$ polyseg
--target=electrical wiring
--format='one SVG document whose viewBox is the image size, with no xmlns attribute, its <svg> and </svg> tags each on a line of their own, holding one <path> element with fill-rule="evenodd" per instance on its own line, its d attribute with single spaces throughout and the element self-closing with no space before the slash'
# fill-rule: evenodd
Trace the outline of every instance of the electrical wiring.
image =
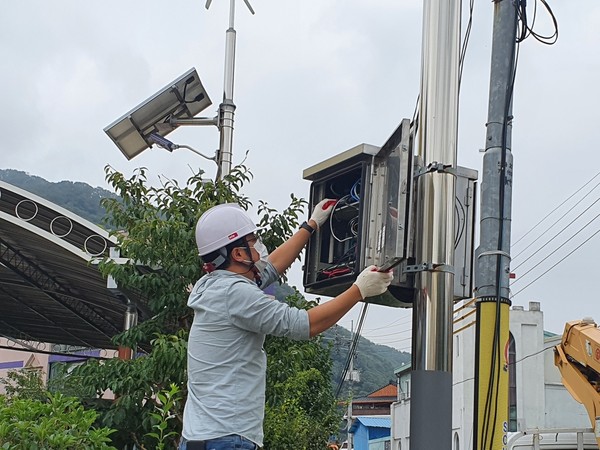
<svg viewBox="0 0 600 450">
<path fill-rule="evenodd" d="M 412 322 L 412 317 L 403 317 L 405 318 L 400 318 L 386 325 L 379 327 L 369 329 L 365 330 L 365 333 L 382 329 L 386 329 L 390 327 L 392 325 L 398 324 L 399 325 Z"/>
<path fill-rule="evenodd" d="M 360 201 L 360 193 L 359 189 L 361 180 L 359 178 L 353 185 L 350 190 L 350 195 L 353 201 L 357 202 Z"/>
<path fill-rule="evenodd" d="M 531 25 L 528 24 L 526 6 L 526 2 L 522 0 L 517 3 L 517 12 L 519 28 L 517 42 L 521 42 L 531 36 L 539 42 L 546 45 L 552 45 L 558 41 L 558 25 L 557 20 L 551 8 L 545 0 L 539 0 L 545 8 L 549 15 L 555 31 L 550 35 L 541 35 L 533 30 L 537 16 L 537 1 L 533 2 L 534 13 Z"/>
<path fill-rule="evenodd" d="M 459 74 L 458 79 L 459 91 L 460 93 L 460 89 L 464 64 L 470 36 L 473 22 L 474 0 L 470 0 L 469 5 L 469 17 L 465 31 L 465 34 L 462 40 L 462 45 L 460 54 L 459 59 Z"/>
<path fill-rule="evenodd" d="M 596 178 L 600 175 L 598 171 L 595 175 L 560 204 L 547 214 L 531 228 L 523 235 L 512 243 L 512 248 L 521 241 L 538 227 L 542 223 L 555 212 L 568 202 L 572 198 L 581 191 L 588 185 Z M 600 182 L 594 186 L 590 192 L 583 197 L 584 198 L 588 196 L 594 189 L 600 185 Z M 582 201 L 575 203 L 577 205 Z M 570 209 L 567 213 L 571 211 Z M 563 215 L 561 219 L 565 216 Z"/>
<path fill-rule="evenodd" d="M 600 214 L 599 214 L 589 221 L 581 228 L 574 234 L 538 263 L 529 270 L 522 275 L 512 283 L 515 284 L 520 280 L 527 274 L 537 267 L 560 249 L 569 242 L 591 224 L 600 217 Z M 584 214 L 582 213 L 578 216 L 565 227 L 561 230 L 552 238 L 520 264 L 513 269 L 514 270 L 521 266 L 530 259 L 538 253 L 548 244 L 557 237 L 564 231 L 576 220 Z M 598 199 L 595 203 L 599 201 L 600 199 Z"/>
<path fill-rule="evenodd" d="M 395 343 L 410 341 L 412 340 L 412 336 L 410 337 L 392 340 L 390 341 L 381 341 L 381 345 L 389 345 Z"/>
<path fill-rule="evenodd" d="M 455 201 L 455 217 L 459 218 L 460 223 L 455 228 L 455 237 L 454 246 L 455 250 L 456 250 L 466 230 L 466 226 L 467 226 L 465 218 L 466 214 L 464 207 L 460 201 Z"/>
<path fill-rule="evenodd" d="M 569 253 L 556 263 L 528 284 L 518 291 L 512 294 L 511 298 L 514 298 L 518 294 L 523 291 L 541 278 L 557 266 L 566 260 L 570 256 L 573 254 L 584 245 L 599 233 L 600 233 L 600 229 L 599 229 Z"/>
<path fill-rule="evenodd" d="M 548 232 L 569 213 L 585 199 L 593 191 L 591 191 L 566 212 L 556 221 L 542 233 L 533 241 L 520 252 L 516 255 L 513 256 L 513 260 L 517 259 L 522 254 L 540 239 Z M 600 200 L 600 198 L 595 200 L 592 204 L 587 207 L 587 209 L 580 214 L 562 229 L 552 238 L 544 244 L 541 248 L 545 247 L 548 243 L 552 241 L 553 239 L 564 231 L 573 223 L 578 219 L 594 205 Z M 599 182 L 596 186 L 600 185 Z"/>
<path fill-rule="evenodd" d="M 351 193 L 337 200 L 335 204 L 332 208 L 329 219 L 330 232 L 332 237 L 339 242 L 343 242 L 347 241 L 356 237 L 356 234 L 352 234 L 352 227 L 350 227 L 351 232 L 349 236 L 344 238 L 340 238 L 335 234 L 333 225 L 334 221 L 334 216 L 337 209 L 340 204 L 349 206 L 354 207 L 358 210 L 358 209 L 353 203 L 349 203 L 347 200 L 353 198 Z M 358 231 L 358 213 L 356 217 L 348 221 L 349 226 L 352 220 L 356 220 L 356 226 L 355 230 Z"/>
<path fill-rule="evenodd" d="M 520 359 L 513 362 L 508 362 L 508 365 L 515 365 L 529 358 L 537 355 L 549 350 L 554 350 L 554 346 L 551 346 L 535 352 L 525 356 Z"/>
<path fill-rule="evenodd" d="M 395 332 L 377 335 L 374 335 L 365 333 L 364 336 L 366 338 L 379 338 L 393 336 L 413 331 L 409 328 L 403 330 Z"/>
<path fill-rule="evenodd" d="M 338 276 L 347 274 L 351 272 L 350 268 L 346 266 L 342 267 L 340 267 L 321 271 L 321 272 L 325 277 L 329 278 L 333 278 Z"/>
<path fill-rule="evenodd" d="M 346 261 L 350 264 L 354 263 L 356 259 L 356 251 L 357 247 L 355 242 L 338 260 L 334 261 L 336 264 L 340 264 Z"/>
<path fill-rule="evenodd" d="M 600 174 L 600 172 L 598 172 L 549 213 L 539 221 L 518 240 L 520 241 L 536 229 L 541 224 L 562 207 L 566 205 L 569 200 L 589 186 Z M 513 257 L 513 260 L 518 260 L 518 256 L 530 247 L 542 237 L 586 198 L 600 185 L 599 181 L 580 199 L 546 229 L 531 243 L 519 253 Z M 519 290 L 511 293 L 511 298 L 513 298 L 546 275 L 594 237 L 599 232 L 596 232 L 564 257 L 546 270 L 525 286 Z M 574 237 L 590 224 L 589 222 L 574 233 L 574 235 L 549 254 L 517 279 L 511 282 L 511 287 L 524 279 L 524 277 L 549 259 L 554 254 Z M 535 252 L 513 269 L 514 270 L 521 266 L 538 252 L 552 241 L 577 219 L 581 217 L 581 213 L 579 216 L 568 224 L 553 237 L 544 244 Z M 587 211 L 599 200 L 595 200 L 591 205 L 586 206 Z"/>
</svg>

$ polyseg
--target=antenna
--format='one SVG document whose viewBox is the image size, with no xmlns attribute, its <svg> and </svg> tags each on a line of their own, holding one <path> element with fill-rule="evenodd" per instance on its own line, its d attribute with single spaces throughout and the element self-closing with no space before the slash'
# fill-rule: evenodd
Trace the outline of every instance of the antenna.
<svg viewBox="0 0 600 450">
<path fill-rule="evenodd" d="M 255 12 L 250 4 L 248 0 L 244 0 L 244 2 L 249 10 L 254 16 L 255 14 Z M 212 0 L 207 0 L 205 7 L 207 10 L 209 9 L 211 4 L 212 4 Z"/>
</svg>

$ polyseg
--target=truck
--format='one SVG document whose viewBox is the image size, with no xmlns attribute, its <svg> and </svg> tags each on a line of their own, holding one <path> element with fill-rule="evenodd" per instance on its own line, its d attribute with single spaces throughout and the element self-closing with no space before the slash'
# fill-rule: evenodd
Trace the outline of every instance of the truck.
<svg viewBox="0 0 600 450">
<path fill-rule="evenodd" d="M 591 428 L 539 429 L 536 428 L 520 432 L 509 433 L 506 449 L 511 450 L 597 450 L 598 446 L 595 439 Z"/>
<path fill-rule="evenodd" d="M 572 321 L 566 323 L 561 342 L 554 349 L 554 362 L 560 371 L 563 384 L 574 399 L 584 406 L 589 416 L 591 426 L 596 442 L 597 447 L 600 447 L 600 330 L 592 318 L 585 318 L 578 321 Z M 580 446 L 576 448 L 589 448 Z"/>
</svg>

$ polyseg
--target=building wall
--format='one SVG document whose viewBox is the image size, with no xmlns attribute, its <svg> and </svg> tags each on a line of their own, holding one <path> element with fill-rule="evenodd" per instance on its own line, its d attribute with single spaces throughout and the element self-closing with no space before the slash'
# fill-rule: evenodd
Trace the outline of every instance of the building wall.
<svg viewBox="0 0 600 450">
<path fill-rule="evenodd" d="M 554 366 L 552 349 L 560 340 L 560 336 L 544 340 L 543 323 L 543 315 L 538 302 L 530 302 L 529 310 L 516 306 L 510 310 L 510 330 L 515 340 L 516 346 L 517 409 L 517 425 L 519 431 L 534 428 L 589 428 L 590 424 L 585 408 L 574 400 L 560 381 L 560 371 Z M 454 330 L 459 330 L 453 337 L 453 409 L 452 428 L 453 450 L 473 449 L 473 409 L 475 341 L 474 304 L 457 305 L 461 312 L 455 316 Z M 402 387 L 410 385 L 410 372 L 406 371 L 399 374 L 399 390 L 402 394 L 392 406 L 391 410 L 392 428 L 392 450 L 408 449 L 410 430 L 410 391 Z"/>
<path fill-rule="evenodd" d="M 369 445 L 368 450 L 391 450 L 391 445 L 389 436 L 385 438 L 373 439 L 369 440 Z"/>
<path fill-rule="evenodd" d="M 544 364 L 544 354 L 540 351 L 544 348 L 543 319 L 543 314 L 537 302 L 531 302 L 528 312 L 515 306 L 510 312 L 510 330 L 516 342 L 517 380 L 517 421 L 518 431 L 536 427 L 545 428 L 545 418 L 544 414 L 545 408 L 544 383 L 539 381 L 544 380 L 545 369 Z"/>
<path fill-rule="evenodd" d="M 10 371 L 26 369 L 37 370 L 41 372 L 43 381 L 47 382 L 50 372 L 52 363 L 78 362 L 86 358 L 60 355 L 54 355 L 36 352 L 35 350 L 47 352 L 51 352 L 53 348 L 53 344 L 34 342 L 26 342 L 34 349 L 28 349 L 9 339 L 4 338 L 0 338 L 0 395 L 6 393 L 5 385 L 1 380 L 7 377 Z M 107 358 L 113 358 L 118 356 L 118 351 L 114 350 L 89 350 L 81 353 L 86 355 L 97 356 L 101 356 Z M 106 398 L 112 398 L 113 394 L 107 391 L 104 396 Z"/>
<path fill-rule="evenodd" d="M 28 350 L 5 338 L 0 338 L 0 379 L 6 378 L 10 371 L 28 368 L 34 370 L 39 370 L 43 372 L 43 381 L 47 379 L 48 355 L 36 353 Z M 6 393 L 4 383 L 0 382 L 0 394 Z M 3 348 L 5 347 L 11 347 L 11 349 Z M 48 344 L 38 344 L 41 346 Z"/>
</svg>

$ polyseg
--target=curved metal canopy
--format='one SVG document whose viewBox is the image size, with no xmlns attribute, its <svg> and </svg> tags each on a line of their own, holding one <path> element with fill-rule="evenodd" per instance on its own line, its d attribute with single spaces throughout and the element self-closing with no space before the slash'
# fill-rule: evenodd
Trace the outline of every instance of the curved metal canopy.
<svg viewBox="0 0 600 450">
<path fill-rule="evenodd" d="M 117 242 L 106 231 L 84 219 L 44 199 L 4 182 L 0 182 L 0 335 L 15 339 L 96 348 L 115 348 L 110 339 L 123 330 L 128 298 L 137 309 L 141 320 L 146 316 L 146 301 L 130 292 L 119 294 L 107 288 L 107 282 L 98 270 L 95 262 L 108 255 Z"/>
</svg>

